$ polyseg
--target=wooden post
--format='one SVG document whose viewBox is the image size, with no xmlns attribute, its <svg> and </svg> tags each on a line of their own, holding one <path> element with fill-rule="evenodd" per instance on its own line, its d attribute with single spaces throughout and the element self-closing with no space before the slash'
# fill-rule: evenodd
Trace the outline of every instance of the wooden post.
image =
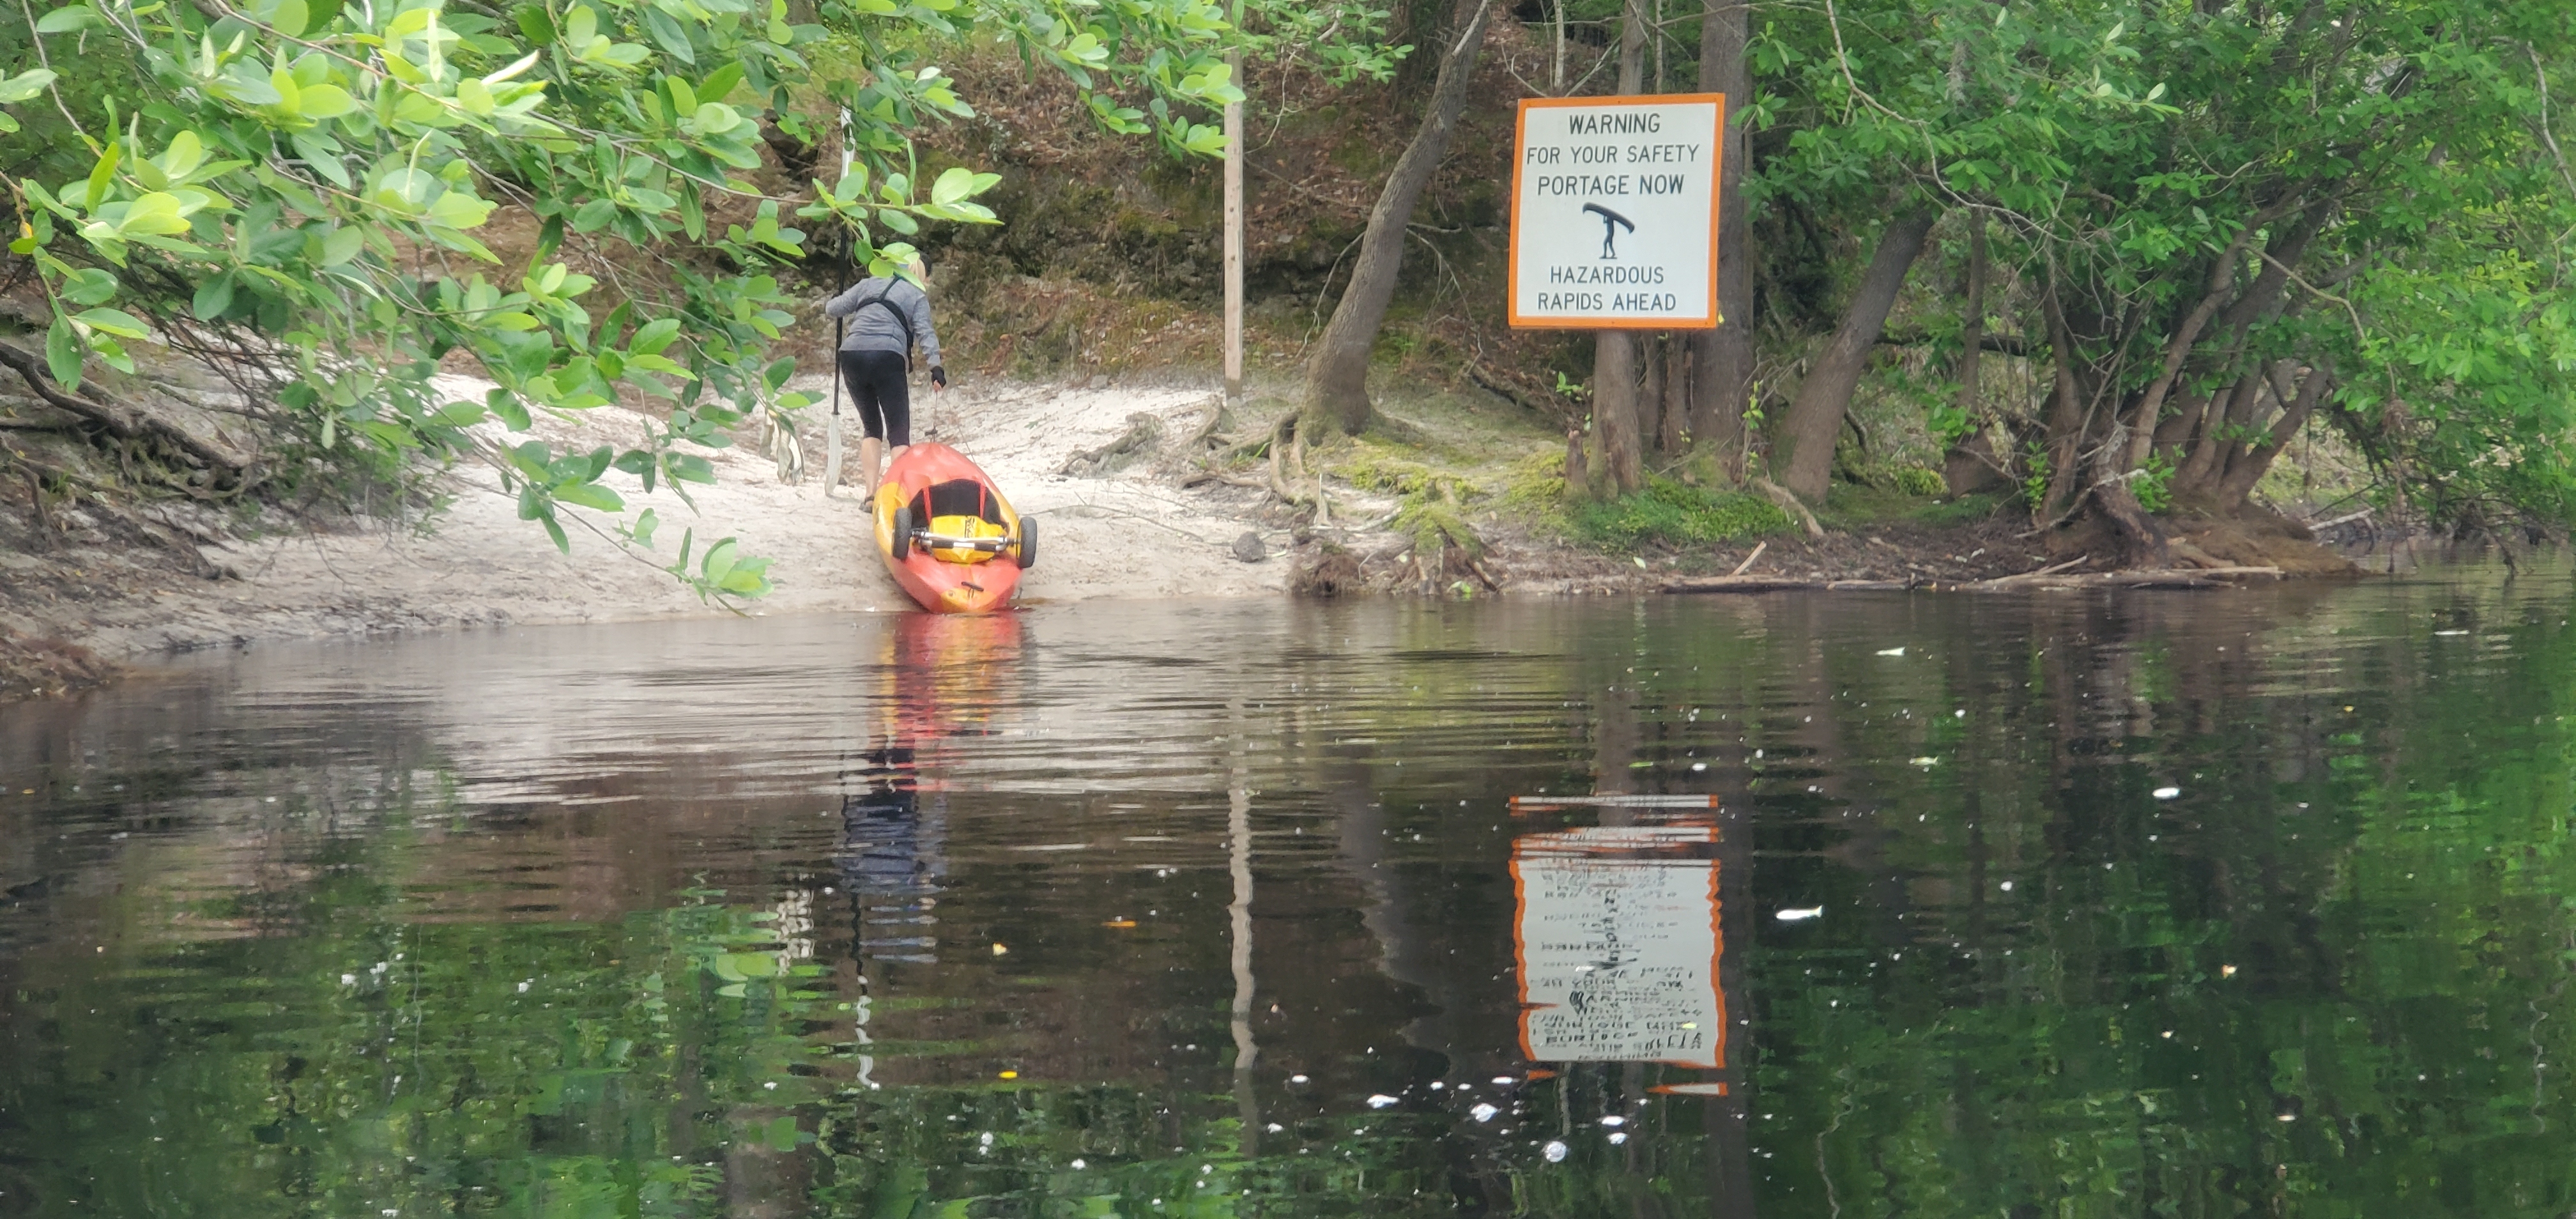
<svg viewBox="0 0 2576 1219">
<path fill-rule="evenodd" d="M 1223 118 L 1226 147 L 1223 182 L 1224 376 L 1225 401 L 1229 408 L 1240 404 L 1243 394 L 1244 232 L 1244 190 L 1243 105 L 1239 100 L 1225 104 Z M 1242 58 L 1239 50 L 1229 53 L 1228 60 L 1235 87 L 1242 88 Z M 1239 29 L 1242 18 L 1242 2 L 1235 0 L 1232 19 Z"/>
<path fill-rule="evenodd" d="M 827 374 L 832 378 L 834 389 L 833 409 L 827 424 L 827 458 L 823 492 L 828 497 L 836 496 L 841 484 L 843 451 L 842 423 L 840 415 L 838 355 L 841 328 L 836 326 L 834 349 L 827 359 Z M 854 151 L 851 145 L 851 129 L 853 117 L 847 109 L 840 111 L 841 155 L 841 178 L 847 179 L 854 161 Z M 845 267 L 854 260 L 854 250 L 846 250 Z"/>
</svg>

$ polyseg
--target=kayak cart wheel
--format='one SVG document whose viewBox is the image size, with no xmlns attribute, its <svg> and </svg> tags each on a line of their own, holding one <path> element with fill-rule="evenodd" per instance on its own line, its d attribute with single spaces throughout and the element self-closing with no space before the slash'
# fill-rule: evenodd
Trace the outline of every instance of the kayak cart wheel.
<svg viewBox="0 0 2576 1219">
<path fill-rule="evenodd" d="M 913 515 L 910 506 L 897 509 L 893 519 L 891 550 L 894 558 L 899 561 L 910 557 L 914 528 Z"/>
<path fill-rule="evenodd" d="M 1025 516 L 1018 518 L 1019 538 L 1014 557 L 1018 568 L 1025 570 L 1035 567 L 1037 552 L 1035 521 Z"/>
</svg>

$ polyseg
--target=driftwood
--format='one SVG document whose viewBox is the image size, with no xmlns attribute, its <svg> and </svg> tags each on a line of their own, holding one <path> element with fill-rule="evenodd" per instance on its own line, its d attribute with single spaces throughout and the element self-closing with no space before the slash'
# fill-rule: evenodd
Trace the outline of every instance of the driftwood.
<svg viewBox="0 0 2576 1219">
<path fill-rule="evenodd" d="M 2100 573 L 2058 574 L 2063 566 L 2021 575 L 1974 581 L 1827 579 L 1737 575 L 1681 578 L 1665 582 L 1659 591 L 1670 594 L 1762 593 L 1788 591 L 1891 591 L 1915 589 L 1950 592 L 2065 591 L 2106 588 L 2157 589 L 2210 589 L 2232 587 L 2245 580 L 2282 578 L 2277 567 L 2231 567 L 2200 569 L 2157 569 Z"/>
<path fill-rule="evenodd" d="M 1164 431 L 1162 420 L 1149 412 L 1136 412 L 1127 416 L 1128 431 L 1102 446 L 1076 453 L 1059 468 L 1058 473 L 1064 476 L 1098 476 L 1113 472 L 1147 454 L 1161 441 Z"/>
<path fill-rule="evenodd" d="M 1826 590 L 1831 585 L 1826 580 L 1760 575 L 1731 575 L 1723 576 L 1681 578 L 1665 582 L 1660 589 L 1666 593 L 1757 593 L 1783 591 Z M 1894 587 L 1905 587 L 1901 582 Z"/>
<path fill-rule="evenodd" d="M 2230 567 L 2157 569 L 2056 575 L 2044 577 L 2014 577 L 1949 586 L 1964 591 L 2001 591 L 2027 589 L 2062 591 L 2101 588 L 2209 589 L 2235 586 L 2238 582 L 2254 579 L 2280 579 L 2284 573 L 2277 567 L 2234 566 Z"/>
</svg>

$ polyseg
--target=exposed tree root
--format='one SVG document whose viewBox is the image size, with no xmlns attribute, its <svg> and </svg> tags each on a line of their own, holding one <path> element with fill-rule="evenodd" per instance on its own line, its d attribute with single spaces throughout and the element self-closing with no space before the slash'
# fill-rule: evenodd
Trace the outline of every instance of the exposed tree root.
<svg viewBox="0 0 2576 1219">
<path fill-rule="evenodd" d="M 1764 495 L 1800 522 L 1809 537 L 1819 539 L 1826 536 L 1826 532 L 1814 515 L 1796 495 L 1766 478 L 1756 476 L 1748 479 L 1747 484 Z"/>
<path fill-rule="evenodd" d="M 15 371 L 37 396 L 47 403 L 87 421 L 122 441 L 150 441 L 174 451 L 183 462 L 214 474 L 217 487 L 192 488 L 175 481 L 173 487 L 199 495 L 226 485 L 236 489 L 249 480 L 249 471 L 227 455 L 181 430 L 141 411 L 127 412 L 64 390 L 52 381 L 38 358 L 7 343 L 0 343 L 0 363 Z"/>
</svg>

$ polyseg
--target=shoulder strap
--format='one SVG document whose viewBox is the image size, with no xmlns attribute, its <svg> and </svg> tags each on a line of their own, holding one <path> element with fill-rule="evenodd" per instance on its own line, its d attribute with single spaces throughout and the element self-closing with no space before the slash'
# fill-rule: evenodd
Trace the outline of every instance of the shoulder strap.
<svg viewBox="0 0 2576 1219">
<path fill-rule="evenodd" d="M 899 279 L 889 283 L 885 289 L 860 301 L 852 310 L 853 315 L 859 310 L 873 305 L 884 308 L 894 319 L 906 337 L 905 359 L 908 373 L 911 367 L 911 351 L 917 340 L 910 322 L 904 311 L 886 298 Z"/>
</svg>

